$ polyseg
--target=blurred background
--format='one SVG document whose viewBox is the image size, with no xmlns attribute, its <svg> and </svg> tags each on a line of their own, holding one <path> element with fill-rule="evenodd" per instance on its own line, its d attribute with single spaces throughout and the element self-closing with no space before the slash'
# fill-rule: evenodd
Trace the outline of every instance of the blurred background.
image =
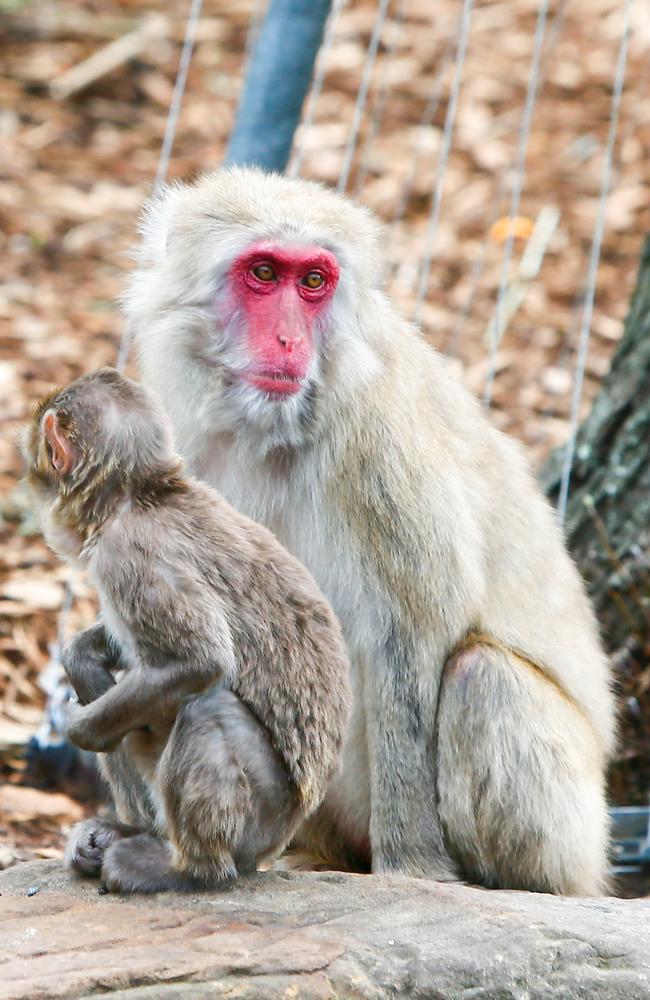
<svg viewBox="0 0 650 1000">
<path fill-rule="evenodd" d="M 288 170 L 346 189 L 376 211 L 386 223 L 385 262 L 388 289 L 403 312 L 418 319 L 431 343 L 454 359 L 468 385 L 479 396 L 488 391 L 494 423 L 523 441 L 536 468 L 570 436 L 570 416 L 594 233 L 604 224 L 579 416 L 586 416 L 622 333 L 645 234 L 650 230 L 650 20 L 645 4 L 611 0 L 552 0 L 542 24 L 538 0 L 476 0 L 470 13 L 461 0 L 340 0 L 335 2 Z M 122 327 L 117 301 L 125 282 L 138 211 L 154 184 L 190 5 L 130 0 L 59 3 L 0 0 L 0 245 L 3 261 L 0 294 L 0 784 L 0 868 L 20 858 L 59 856 L 66 829 L 88 809 L 88 787 L 29 772 L 24 748 L 41 723 L 45 695 L 40 682 L 56 640 L 91 622 L 95 611 L 93 593 L 78 579 L 69 613 L 61 615 L 68 572 L 45 548 L 22 493 L 18 434 L 35 400 L 56 385 L 104 363 L 115 363 Z M 266 10 L 264 0 L 204 0 L 167 177 L 188 178 L 221 164 L 235 119 L 248 60 Z M 645 651 L 621 690 L 621 710 L 629 715 L 612 797 L 619 805 L 647 802 L 649 657 Z M 607 201 L 600 198 L 607 169 L 611 173 Z"/>
</svg>

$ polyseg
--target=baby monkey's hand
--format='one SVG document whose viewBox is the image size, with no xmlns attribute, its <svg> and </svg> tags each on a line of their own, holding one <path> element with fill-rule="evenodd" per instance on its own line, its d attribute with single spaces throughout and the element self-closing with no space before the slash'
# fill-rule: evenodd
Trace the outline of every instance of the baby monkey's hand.
<svg viewBox="0 0 650 1000">
<path fill-rule="evenodd" d="M 69 740 L 81 749 L 97 752 L 110 752 L 116 749 L 122 739 L 122 735 L 116 737 L 103 734 L 98 728 L 95 713 L 90 710 L 90 706 L 84 706 L 75 701 L 71 701 L 67 708 L 67 718 L 66 733 Z"/>
</svg>

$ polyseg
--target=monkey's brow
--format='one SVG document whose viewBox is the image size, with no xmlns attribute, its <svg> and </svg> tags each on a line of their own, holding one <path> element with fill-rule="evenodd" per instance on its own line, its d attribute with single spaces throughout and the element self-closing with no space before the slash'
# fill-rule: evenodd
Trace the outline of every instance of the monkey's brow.
<svg viewBox="0 0 650 1000">
<path fill-rule="evenodd" d="M 213 209 L 205 209 L 202 214 L 202 218 L 207 221 L 213 221 L 218 223 L 223 226 L 230 226 L 239 228 L 242 225 L 248 228 L 253 228 L 258 221 L 254 215 L 249 215 L 241 214 L 236 217 L 230 217 L 224 213 Z"/>
</svg>

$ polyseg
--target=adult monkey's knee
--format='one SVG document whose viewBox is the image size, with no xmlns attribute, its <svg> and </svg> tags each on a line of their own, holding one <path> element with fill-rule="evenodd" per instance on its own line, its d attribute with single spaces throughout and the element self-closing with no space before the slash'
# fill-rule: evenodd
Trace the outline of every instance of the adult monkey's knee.
<svg viewBox="0 0 650 1000">
<path fill-rule="evenodd" d="M 482 636 L 483 641 L 469 641 L 452 655 L 445 666 L 438 719 L 439 787 L 441 816 L 449 849 L 471 880 L 490 886 L 593 896 L 606 889 L 608 822 L 604 796 L 603 755 L 589 721 L 561 688 L 546 676 L 538 666 L 499 643 Z"/>
</svg>

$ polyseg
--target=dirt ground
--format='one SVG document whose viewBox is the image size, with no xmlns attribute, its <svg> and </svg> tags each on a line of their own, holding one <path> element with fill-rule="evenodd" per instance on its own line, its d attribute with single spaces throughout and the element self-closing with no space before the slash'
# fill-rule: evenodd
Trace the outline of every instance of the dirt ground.
<svg viewBox="0 0 650 1000">
<path fill-rule="evenodd" d="M 183 34 L 187 4 L 157 4 L 150 0 L 98 0 L 78 3 L 0 0 L 0 245 L 3 261 L 0 294 L 0 538 L 0 763 L 7 796 L 0 796 L 0 838 L 21 857 L 58 851 L 66 828 L 80 813 L 74 797 L 58 801 L 43 820 L 44 801 L 14 787 L 24 774 L 21 748 L 40 721 L 43 698 L 38 679 L 54 641 L 67 573 L 41 541 L 20 488 L 19 431 L 34 401 L 53 386 L 98 365 L 114 362 L 122 328 L 117 299 L 125 284 L 137 215 L 155 175 Z M 511 273 L 520 276 L 521 257 L 541 212 L 556 208 L 560 215 L 537 274 L 522 281 L 523 301 L 507 327 L 497 358 L 492 419 L 527 444 L 533 464 L 566 439 L 582 298 L 596 216 L 612 100 L 612 87 L 625 5 L 619 0 L 555 0 L 550 6 Z M 476 1 L 435 242 L 427 299 L 420 319 L 431 343 L 456 357 L 469 386 L 481 393 L 488 370 L 487 328 L 493 315 L 507 231 L 508 202 L 532 55 L 537 0 Z M 393 0 L 382 36 L 349 190 L 376 210 L 387 223 L 386 264 L 390 290 L 402 308 L 412 315 L 449 97 L 460 0 Z M 632 26 L 581 412 L 586 413 L 619 338 L 644 234 L 650 229 L 650 22 L 642 2 L 632 6 Z M 258 0 L 205 0 L 169 176 L 185 178 L 220 164 L 232 125 L 242 82 L 246 41 Z M 377 5 L 373 0 L 350 0 L 338 18 L 314 123 L 298 135 L 305 176 L 337 182 Z M 126 35 L 130 56 L 78 90 L 68 72 Z M 68 632 L 89 623 L 94 611 L 94 596 L 84 581 L 77 581 Z"/>
</svg>

